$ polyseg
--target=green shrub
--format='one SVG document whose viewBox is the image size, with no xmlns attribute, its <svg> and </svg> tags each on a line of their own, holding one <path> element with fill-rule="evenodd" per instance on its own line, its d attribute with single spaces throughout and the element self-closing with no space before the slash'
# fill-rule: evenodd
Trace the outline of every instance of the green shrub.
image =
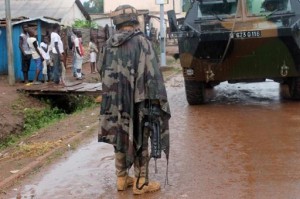
<svg viewBox="0 0 300 199">
<path fill-rule="evenodd" d="M 68 96 L 61 97 L 61 98 L 57 97 L 54 99 L 40 99 L 44 102 L 45 106 L 44 108 L 26 108 L 19 112 L 24 115 L 24 120 L 23 131 L 17 134 L 13 134 L 2 140 L 0 140 L 0 149 L 7 147 L 16 143 L 20 140 L 20 138 L 28 136 L 40 129 L 63 118 L 68 114 L 71 114 L 75 112 L 79 112 L 87 108 L 95 106 L 94 98 L 82 95 L 72 95 Z M 14 107 L 18 110 L 21 109 L 18 107 Z"/>
<path fill-rule="evenodd" d="M 24 110 L 24 134 L 29 134 L 47 125 L 64 117 L 65 115 L 65 113 L 56 107 L 54 108 L 52 108 L 48 107 L 44 109 L 28 108 Z"/>
<path fill-rule="evenodd" d="M 96 23 L 91 21 L 85 20 L 76 19 L 72 25 L 73 28 L 97 28 L 97 24 Z"/>
</svg>

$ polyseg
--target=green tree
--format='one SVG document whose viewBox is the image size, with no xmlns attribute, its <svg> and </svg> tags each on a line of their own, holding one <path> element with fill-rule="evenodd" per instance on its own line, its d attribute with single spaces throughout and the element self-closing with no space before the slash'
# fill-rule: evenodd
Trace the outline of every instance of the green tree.
<svg viewBox="0 0 300 199">
<path fill-rule="evenodd" d="M 191 1 L 189 0 L 183 0 L 183 3 L 182 8 L 184 12 L 187 12 L 191 6 Z"/>
<path fill-rule="evenodd" d="M 104 11 L 104 0 L 89 0 L 90 5 L 95 8 L 95 11 L 99 13 L 103 13 Z"/>
<path fill-rule="evenodd" d="M 90 2 L 87 2 L 87 1 L 83 3 L 83 6 L 88 13 L 96 13 L 97 11 L 95 7 L 91 6 Z"/>
<path fill-rule="evenodd" d="M 97 24 L 94 22 L 89 21 L 87 20 L 83 20 L 77 19 L 77 21 L 76 19 L 72 25 L 72 27 L 77 28 L 97 28 Z"/>
</svg>

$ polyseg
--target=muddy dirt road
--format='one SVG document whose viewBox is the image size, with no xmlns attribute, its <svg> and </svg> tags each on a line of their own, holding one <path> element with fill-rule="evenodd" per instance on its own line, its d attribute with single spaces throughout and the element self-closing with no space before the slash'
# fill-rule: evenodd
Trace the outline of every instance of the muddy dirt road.
<svg viewBox="0 0 300 199">
<path fill-rule="evenodd" d="M 300 198 L 300 102 L 280 100 L 277 83 L 270 82 L 255 84 L 239 84 L 233 85 L 221 84 L 211 91 L 209 102 L 203 106 L 188 106 L 185 97 L 182 77 L 179 75 L 171 80 L 168 84 L 168 94 L 171 105 L 172 117 L 170 122 L 171 132 L 171 153 L 169 169 L 169 185 L 163 186 L 160 192 L 145 195 L 137 198 L 196 198 L 210 199 L 255 198 L 261 199 L 268 198 Z M 7 198 L 15 198 L 19 194 L 19 198 L 57 198 L 61 199 L 76 198 L 84 199 L 99 198 L 134 198 L 130 189 L 124 192 L 117 192 L 115 188 L 114 161 L 112 146 L 96 142 L 96 131 L 94 136 L 86 140 L 84 144 L 79 147 L 74 151 L 70 151 L 59 161 L 12 188 L 7 194 Z M 158 174 L 154 173 L 153 160 L 150 166 L 150 178 L 155 179 L 164 184 L 166 160 L 162 159 L 158 161 Z"/>
</svg>

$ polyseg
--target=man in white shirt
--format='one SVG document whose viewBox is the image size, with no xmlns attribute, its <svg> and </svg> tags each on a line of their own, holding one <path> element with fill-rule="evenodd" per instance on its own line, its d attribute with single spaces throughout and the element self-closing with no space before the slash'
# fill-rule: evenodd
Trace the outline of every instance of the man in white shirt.
<svg viewBox="0 0 300 199">
<path fill-rule="evenodd" d="M 72 30 L 71 33 L 71 44 L 72 48 L 71 46 L 72 54 L 72 72 L 74 77 L 76 77 L 75 61 L 75 48 L 74 41 L 77 37 L 76 33 L 77 34 L 75 30 Z"/>
<path fill-rule="evenodd" d="M 51 79 L 50 74 L 50 57 L 49 50 L 50 52 L 49 45 L 49 37 L 44 35 L 43 40 L 40 45 L 41 48 L 40 51 L 41 52 L 44 59 L 43 64 L 43 69 L 42 74 L 43 72 L 44 80 L 45 82 L 50 80 Z"/>
<path fill-rule="evenodd" d="M 90 60 L 91 73 L 96 73 L 96 58 L 98 51 L 98 49 L 96 43 L 96 38 L 91 36 L 91 41 L 89 43 Z"/>
<path fill-rule="evenodd" d="M 150 38 L 150 29 L 149 24 L 146 24 L 146 35 L 149 40 Z"/>
<path fill-rule="evenodd" d="M 60 35 L 59 36 L 60 30 L 60 25 L 58 24 L 54 24 L 53 28 L 53 32 L 51 34 L 51 42 L 53 58 L 53 81 L 57 84 L 62 83 L 61 81 L 60 83 L 62 72 L 62 67 L 61 62 L 63 61 L 64 57 L 64 50 L 62 41 Z"/>
<path fill-rule="evenodd" d="M 77 80 L 81 80 L 82 78 L 82 65 L 84 53 L 82 44 L 82 40 L 81 38 L 82 36 L 81 31 L 78 31 L 77 34 L 77 36 L 74 41 L 75 49 L 75 61 L 74 65 L 76 72 L 76 78 Z"/>
<path fill-rule="evenodd" d="M 28 32 L 29 34 L 29 38 L 27 38 L 27 42 L 32 54 L 32 57 L 36 65 L 36 72 L 35 77 L 33 83 L 34 84 L 39 84 L 42 83 L 38 81 L 38 79 L 39 75 L 42 70 L 43 66 L 42 63 L 44 59 L 42 56 L 42 55 L 39 48 L 38 41 L 36 39 L 34 30 L 30 29 Z"/>
</svg>

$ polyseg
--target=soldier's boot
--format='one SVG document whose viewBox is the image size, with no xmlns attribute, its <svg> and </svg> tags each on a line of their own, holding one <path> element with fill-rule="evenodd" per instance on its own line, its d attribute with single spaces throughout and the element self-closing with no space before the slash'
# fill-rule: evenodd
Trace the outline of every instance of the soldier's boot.
<svg viewBox="0 0 300 199">
<path fill-rule="evenodd" d="M 134 179 L 133 190 L 133 194 L 138 195 L 144 194 L 145 193 L 154 192 L 160 190 L 160 183 L 152 181 L 150 181 L 149 180 L 148 185 L 144 185 L 142 189 L 138 189 L 141 188 L 145 181 L 145 179 L 146 178 L 142 177 L 139 179 L 138 188 L 137 185 L 137 178 Z"/>
<path fill-rule="evenodd" d="M 134 180 L 133 177 L 128 176 L 125 176 L 121 177 L 117 177 L 117 189 L 118 191 L 122 191 L 127 190 L 125 189 L 133 185 Z"/>
</svg>

